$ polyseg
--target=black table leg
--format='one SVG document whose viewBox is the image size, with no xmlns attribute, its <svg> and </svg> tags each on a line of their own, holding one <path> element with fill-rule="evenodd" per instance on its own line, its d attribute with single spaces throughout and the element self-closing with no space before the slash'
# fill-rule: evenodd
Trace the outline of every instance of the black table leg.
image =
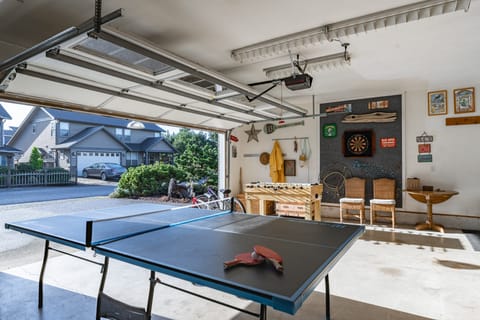
<svg viewBox="0 0 480 320">
<path fill-rule="evenodd" d="M 45 243 L 44 253 L 42 265 L 40 274 L 39 279 L 38 299 L 38 308 L 42 308 L 43 306 L 43 279 L 47 261 L 48 260 L 49 244 L 49 240 L 46 240 Z"/>
<path fill-rule="evenodd" d="M 97 297 L 96 316 L 96 320 L 100 320 L 101 318 L 101 299 L 103 292 L 108 270 L 109 258 L 105 256 L 104 263 L 102 269 L 102 276 L 99 288 L 99 292 Z"/>
<path fill-rule="evenodd" d="M 261 304 L 260 306 L 260 310 L 259 319 L 262 320 L 267 320 L 267 308 L 265 304 Z"/>
<path fill-rule="evenodd" d="M 328 273 L 325 277 L 325 301 L 326 313 L 326 317 L 325 315 L 326 320 L 330 320 L 330 297 L 329 280 L 329 276 Z"/>
<path fill-rule="evenodd" d="M 154 293 L 154 289 L 157 282 L 157 280 L 155 276 L 155 271 L 150 271 L 150 281 L 149 292 L 148 296 L 147 307 L 146 312 L 147 320 L 151 320 L 152 306 Z"/>
</svg>

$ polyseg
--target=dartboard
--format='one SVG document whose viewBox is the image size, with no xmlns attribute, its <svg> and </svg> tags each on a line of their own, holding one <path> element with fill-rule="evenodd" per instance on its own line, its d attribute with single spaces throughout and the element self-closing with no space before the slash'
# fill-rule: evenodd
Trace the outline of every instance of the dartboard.
<svg viewBox="0 0 480 320">
<path fill-rule="evenodd" d="M 367 137 L 363 134 L 354 134 L 348 138 L 346 145 L 349 151 L 354 154 L 359 155 L 363 154 L 368 148 L 369 146 L 369 142 Z"/>
<path fill-rule="evenodd" d="M 373 155 L 374 143 L 375 143 L 373 131 L 371 130 L 357 130 L 355 131 L 348 131 L 344 132 L 343 144 L 343 148 L 344 156 L 349 157 L 369 157 Z"/>
</svg>

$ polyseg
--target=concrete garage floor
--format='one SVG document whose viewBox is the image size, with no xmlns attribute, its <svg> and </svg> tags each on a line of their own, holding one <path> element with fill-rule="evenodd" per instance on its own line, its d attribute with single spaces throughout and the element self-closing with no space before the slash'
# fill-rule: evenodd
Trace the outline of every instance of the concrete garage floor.
<svg viewBox="0 0 480 320">
<path fill-rule="evenodd" d="M 444 234 L 414 231 L 411 226 L 402 226 L 396 230 L 379 227 L 369 227 L 364 235 L 339 262 L 330 273 L 332 319 L 478 319 L 480 311 L 480 252 L 474 250 L 464 233 L 451 230 Z M 19 319 L 47 320 L 68 319 L 95 319 L 95 300 L 101 275 L 99 266 L 63 255 L 53 255 L 48 263 L 45 276 L 44 310 L 37 310 L 37 289 L 43 246 L 43 241 L 11 231 L 0 230 L 0 320 Z M 153 306 L 154 319 L 255 319 L 247 315 L 157 284 Z M 124 302 L 141 307 L 146 304 L 149 271 L 111 260 L 105 292 Z M 2 208 L 1 222 L 26 219 L 30 215 L 45 215 L 58 214 L 60 207 L 62 212 L 77 212 L 85 209 L 85 199 L 66 202 L 58 202 L 34 208 L 30 206 Z M 292 316 L 268 309 L 268 319 L 324 319 L 324 286 L 323 281 L 296 315 Z M 258 310 L 257 304 L 160 274 L 156 274 L 164 281 L 201 293 L 243 308 Z M 104 210 L 121 210 L 130 205 L 137 205 L 139 201 L 99 198 L 88 200 L 89 209 Z M 91 259 L 93 255 L 91 251 L 78 253 Z M 101 261 L 102 257 L 94 257 Z"/>
</svg>

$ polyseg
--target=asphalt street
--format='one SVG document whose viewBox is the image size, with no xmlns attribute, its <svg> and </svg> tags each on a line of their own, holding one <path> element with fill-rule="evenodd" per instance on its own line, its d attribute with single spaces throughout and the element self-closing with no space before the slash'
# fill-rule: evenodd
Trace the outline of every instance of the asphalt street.
<svg viewBox="0 0 480 320">
<path fill-rule="evenodd" d="M 0 188 L 0 205 L 20 204 L 25 203 L 40 202 L 56 200 L 82 198 L 100 196 L 107 196 L 113 192 L 117 186 L 117 182 L 113 181 L 104 181 L 97 179 L 89 179 L 79 178 L 77 185 L 55 186 L 45 186 L 6 188 Z"/>
</svg>

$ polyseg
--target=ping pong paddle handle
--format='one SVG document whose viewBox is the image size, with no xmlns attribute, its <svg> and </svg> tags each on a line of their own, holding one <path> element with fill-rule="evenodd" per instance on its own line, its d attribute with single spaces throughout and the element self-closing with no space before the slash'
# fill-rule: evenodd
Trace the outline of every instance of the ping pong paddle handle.
<svg viewBox="0 0 480 320">
<path fill-rule="evenodd" d="M 255 265 L 259 264 L 263 262 L 263 259 L 257 259 L 250 254 L 252 253 L 240 253 L 242 254 L 237 254 L 233 260 L 225 261 L 224 264 L 224 268 L 225 270 L 238 265 Z"/>
<path fill-rule="evenodd" d="M 269 248 L 262 246 L 258 245 L 254 245 L 254 252 L 251 256 L 257 257 L 259 256 L 264 258 L 270 261 L 278 272 L 283 272 L 283 260 L 281 256 L 277 253 Z"/>
<path fill-rule="evenodd" d="M 282 272 L 283 272 L 283 265 L 276 260 L 271 258 L 265 258 L 267 259 L 272 263 L 277 271 Z"/>
<path fill-rule="evenodd" d="M 241 264 L 241 260 L 236 259 L 232 259 L 234 260 L 226 261 L 224 263 L 224 269 L 228 269 L 237 265 Z"/>
</svg>

